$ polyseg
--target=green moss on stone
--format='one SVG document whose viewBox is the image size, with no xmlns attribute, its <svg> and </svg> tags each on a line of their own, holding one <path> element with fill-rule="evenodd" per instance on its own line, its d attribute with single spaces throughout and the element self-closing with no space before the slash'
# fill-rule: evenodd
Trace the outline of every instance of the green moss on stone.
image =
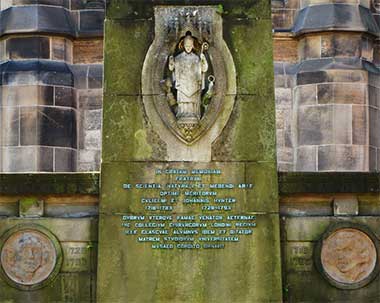
<svg viewBox="0 0 380 303">
<path fill-rule="evenodd" d="M 147 160 L 151 159 L 153 150 L 147 139 L 147 130 L 145 129 L 141 97 L 134 96 L 105 96 L 103 109 L 104 113 L 103 128 L 103 162 L 133 160 Z"/>
<path fill-rule="evenodd" d="M 252 236 L 242 238 L 240 242 L 234 243 L 228 243 L 226 248 L 218 251 L 212 250 L 190 251 L 192 250 L 174 251 L 152 250 L 149 243 L 136 244 L 136 240 L 123 234 L 120 229 L 120 216 L 113 216 L 103 215 L 101 224 L 108 227 L 100 231 L 100 250 L 102 254 L 99 266 L 99 274 L 102 278 L 98 283 L 98 302 L 102 303 L 127 301 L 136 302 L 176 303 L 180 302 L 193 303 L 215 303 L 224 302 L 255 303 L 281 303 L 281 280 L 279 246 L 278 215 L 257 215 L 257 226 Z M 118 278 L 114 279 L 117 271 Z"/>
<path fill-rule="evenodd" d="M 322 172 L 314 173 L 308 172 L 302 173 L 289 173 L 279 173 L 279 188 L 281 194 L 304 193 L 368 193 L 372 192 L 376 193 L 380 192 L 380 173 L 340 172 Z"/>
<path fill-rule="evenodd" d="M 276 162 L 275 129 L 275 113 L 274 102 L 271 96 L 266 97 L 246 96 L 238 96 L 237 103 L 234 113 L 237 117 L 232 130 L 230 134 L 232 142 L 232 152 L 231 159 L 236 160 Z"/>
<path fill-rule="evenodd" d="M 265 96 L 269 100 L 273 97 L 274 91 L 273 61 L 272 40 L 272 25 L 271 20 L 255 20 L 249 19 L 241 20 L 229 19 L 225 22 L 224 29 L 224 37 L 233 56 L 236 68 L 238 89 L 237 90 L 238 94 L 250 94 L 258 96 Z"/>
<path fill-rule="evenodd" d="M 99 194 L 99 173 L 83 173 L 61 174 L 37 174 L 0 174 L 0 194 L 14 194 L 18 195 L 27 194 L 40 194 L 38 195 L 47 194 Z"/>
<path fill-rule="evenodd" d="M 125 21 L 121 21 L 105 20 L 105 35 L 104 80 L 104 90 L 105 94 L 137 95 L 141 93 L 141 76 L 144 59 L 153 38 L 152 32 L 153 28 L 153 22 L 145 20 Z"/>
</svg>

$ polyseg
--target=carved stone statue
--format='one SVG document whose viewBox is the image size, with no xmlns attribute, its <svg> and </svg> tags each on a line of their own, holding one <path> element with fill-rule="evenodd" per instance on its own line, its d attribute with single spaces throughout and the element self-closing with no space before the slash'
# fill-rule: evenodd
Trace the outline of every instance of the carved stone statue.
<svg viewBox="0 0 380 303">
<path fill-rule="evenodd" d="M 200 55 L 196 55 L 194 44 L 195 39 L 188 33 L 183 40 L 183 51 L 175 57 L 171 56 L 170 55 L 168 68 L 172 73 L 172 78 L 177 94 L 176 102 L 178 107 L 177 108 L 176 116 L 178 124 L 182 124 L 190 126 L 198 124 L 201 118 L 201 96 L 202 92 L 205 88 L 205 74 L 208 70 L 208 64 L 204 52 L 207 48 L 207 43 L 203 43 Z"/>
</svg>

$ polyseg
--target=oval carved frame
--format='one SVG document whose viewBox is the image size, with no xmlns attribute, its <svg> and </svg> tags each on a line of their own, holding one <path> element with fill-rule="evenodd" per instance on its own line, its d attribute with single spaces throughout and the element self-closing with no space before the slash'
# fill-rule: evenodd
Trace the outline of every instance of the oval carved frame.
<svg viewBox="0 0 380 303">
<path fill-rule="evenodd" d="M 156 6 L 155 11 L 155 38 L 148 51 L 144 62 L 142 76 L 142 91 L 144 107 L 150 122 L 159 135 L 168 145 L 176 142 L 167 137 L 171 134 L 186 146 L 191 146 L 202 138 L 208 135 L 207 141 L 210 145 L 220 134 L 227 122 L 233 109 L 236 95 L 236 72 L 232 56 L 223 38 L 222 25 L 222 17 L 217 12 L 217 8 L 213 6 Z M 181 131 L 175 116 L 171 110 L 166 96 L 160 83 L 164 76 L 168 58 L 173 52 L 179 40 L 188 31 L 192 32 L 197 39 L 209 42 L 209 48 L 207 52 L 211 62 L 215 79 L 214 95 L 207 110 L 193 134 L 193 139 L 189 141 Z M 202 20 L 203 29 L 199 29 L 199 20 Z M 194 21 L 190 18 L 199 18 Z M 170 134 L 167 132 L 163 129 L 169 130 Z"/>
</svg>

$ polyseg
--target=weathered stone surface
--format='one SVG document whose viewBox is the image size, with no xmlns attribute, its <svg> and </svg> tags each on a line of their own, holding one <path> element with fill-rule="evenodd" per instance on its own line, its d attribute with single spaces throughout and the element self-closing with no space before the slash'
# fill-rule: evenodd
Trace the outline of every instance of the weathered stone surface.
<svg viewBox="0 0 380 303">
<path fill-rule="evenodd" d="M 296 9 L 276 8 L 272 9 L 272 17 L 273 27 L 280 30 L 289 30 L 292 28 L 295 18 L 297 11 Z"/>
<path fill-rule="evenodd" d="M 232 190 L 218 189 L 218 197 L 230 196 L 234 196 L 238 201 L 234 207 L 237 212 L 250 212 L 254 211 L 265 212 L 274 212 L 278 211 L 278 205 L 272 202 L 278 199 L 276 190 L 277 186 L 276 178 L 275 174 L 269 172 L 275 167 L 274 163 L 255 163 L 244 165 L 238 162 L 231 162 L 227 163 L 219 162 L 215 162 L 212 164 L 198 163 L 196 167 L 203 168 L 209 168 L 222 169 L 222 175 L 211 179 L 204 178 L 204 182 L 218 183 L 223 182 L 237 184 L 247 182 L 253 182 L 254 188 L 246 193 L 236 188 Z M 145 209 L 145 205 L 141 203 L 141 199 L 145 197 L 146 193 L 141 190 L 125 190 L 122 185 L 125 183 L 146 183 L 153 179 L 157 183 L 165 184 L 170 182 L 170 176 L 155 176 L 155 170 L 160 169 L 177 167 L 178 168 L 189 169 L 195 165 L 195 163 L 188 163 L 174 162 L 170 165 L 164 162 L 146 163 L 133 162 L 103 165 L 103 179 L 102 184 L 104 191 L 108 192 L 107 199 L 114 201 L 111 208 L 107 205 L 101 204 L 100 209 L 103 213 L 143 213 Z M 182 207 L 178 204 L 173 211 L 179 213 L 183 212 L 187 213 L 196 211 L 198 208 Z M 124 201 L 130 201 L 127 205 Z M 119 167 L 123 167 L 122 171 Z M 156 195 L 160 192 L 156 191 Z"/>
<path fill-rule="evenodd" d="M 343 171 L 368 171 L 368 157 L 365 146 L 355 145 L 350 146 L 344 145 L 328 145 L 319 147 L 318 152 L 318 170 L 323 171 L 332 171 L 336 170 Z"/>
<path fill-rule="evenodd" d="M 349 105 L 335 105 L 333 108 L 333 123 L 334 135 L 333 142 L 336 144 L 352 144 L 352 107 Z"/>
<path fill-rule="evenodd" d="M 22 32 L 40 32 L 56 34 L 62 34 L 74 37 L 101 37 L 102 35 L 104 15 L 104 10 L 100 9 L 94 10 L 86 10 L 75 12 L 68 10 L 61 6 L 41 5 L 23 5 L 19 6 L 14 6 L 0 12 L 1 15 L 0 34 L 12 34 Z M 26 14 L 30 18 L 23 18 Z"/>
<path fill-rule="evenodd" d="M 322 50 L 321 41 L 321 37 L 317 35 L 313 35 L 309 36 L 304 37 L 306 38 L 301 39 L 298 46 L 299 50 L 299 56 L 301 60 L 306 60 L 314 58 L 321 58 L 321 48 Z"/>
<path fill-rule="evenodd" d="M 102 216 L 101 226 L 107 226 L 107 231 L 100 229 L 100 241 L 107 238 L 107 245 L 103 244 L 98 273 L 103 279 L 99 282 L 102 290 L 98 297 L 98 302 L 121 302 L 126 299 L 138 302 L 149 301 L 153 298 L 158 302 L 218 302 L 223 301 L 252 302 L 252 298 L 258 302 L 281 302 L 277 299 L 268 300 L 268 297 L 279 297 L 278 291 L 279 285 L 273 280 L 273 276 L 279 277 L 279 255 L 269 255 L 267 251 L 273 251 L 278 242 L 276 225 L 278 221 L 278 215 L 257 215 L 257 225 L 262 227 L 256 229 L 251 238 L 247 238 L 236 244 L 234 249 L 225 249 L 216 253 L 210 250 L 197 251 L 189 250 L 178 253 L 159 250 L 154 251 L 149 248 L 147 244 L 139 244 L 143 247 L 137 247 L 133 239 L 123 235 L 120 231 L 120 216 Z M 238 278 L 236 270 L 248 272 L 249 274 Z M 260 262 L 246 262 L 246 258 L 260 259 Z M 116 272 L 121 272 L 122 279 L 114 279 Z M 241 258 L 236 257 L 237 251 L 240 251 Z M 120 268 L 120 264 L 125 264 L 125 268 Z M 130 275 L 131 272 L 139 274 Z M 236 276 L 235 280 L 230 278 Z M 147 290 L 142 292 L 141 288 Z M 248 290 L 243 292 L 242 288 Z M 179 275 L 183 279 L 178 279 Z"/>
<path fill-rule="evenodd" d="M 294 102 L 297 104 L 294 106 L 311 105 L 315 105 L 317 102 L 317 85 L 313 84 L 309 85 L 304 85 L 295 87 L 294 92 Z"/>
<path fill-rule="evenodd" d="M 325 144 L 332 143 L 334 136 L 333 119 L 334 111 L 332 106 L 326 105 L 328 106 L 314 106 L 300 107 L 298 111 L 298 122 L 297 126 L 298 132 L 298 144 L 302 146 L 303 145 L 312 145 Z"/>
<path fill-rule="evenodd" d="M 273 92 L 269 97 L 241 96 L 237 99 L 235 107 L 228 124 L 226 128 L 218 140 L 214 143 L 213 160 L 218 161 L 267 161 L 272 162 L 275 158 L 275 114 L 273 98 Z M 247 129 L 252 129 L 248 133 Z"/>
<path fill-rule="evenodd" d="M 75 174 L 4 174 L 0 175 L 0 192 L 14 195 L 29 194 L 89 194 L 96 195 L 99 191 L 99 174 L 95 173 L 90 173 L 86 174 L 80 173 Z"/>
<path fill-rule="evenodd" d="M 297 154 L 296 163 L 296 168 L 295 166 L 296 171 L 317 171 L 317 146 L 302 146 L 298 148 L 297 147 L 296 156 Z"/>
<path fill-rule="evenodd" d="M 213 123 L 219 127 L 211 133 L 214 142 L 207 145 L 194 143 L 185 146 L 178 140 L 171 140 L 169 144 L 163 144 L 166 138 L 163 133 L 168 133 L 167 124 L 158 125 L 152 117 L 146 98 L 150 96 L 144 89 L 141 97 L 141 78 L 143 88 L 148 84 L 141 76 L 143 61 L 153 38 L 153 23 L 150 1 L 112 1 L 106 23 L 105 64 L 105 89 L 103 134 L 102 185 L 100 212 L 100 251 L 98 271 L 98 302 L 116 301 L 201 302 L 217 302 L 221 300 L 235 302 L 251 302 L 253 297 L 258 302 L 281 302 L 278 250 L 277 184 L 275 170 L 275 113 L 273 87 L 272 48 L 270 37 L 271 25 L 269 18 L 260 18 L 269 12 L 264 10 L 252 17 L 250 8 L 266 7 L 264 2 L 222 2 L 224 14 L 219 6 L 215 8 L 223 18 L 223 37 L 232 55 L 237 75 L 237 96 L 231 116 L 223 112 Z M 202 176 L 202 183 L 221 182 L 235 183 L 253 181 L 253 190 L 244 190 L 220 188 L 217 195 L 234 195 L 238 201 L 233 211 L 246 214 L 257 214 L 257 221 L 261 226 L 252 237 L 243 239 L 232 248 L 228 247 L 217 252 L 209 250 L 190 250 L 176 251 L 152 250 L 149 243 L 137 244 L 135 238 L 126 236 L 120 226 L 121 214 L 158 214 L 148 210 L 140 201 L 157 190 L 152 191 L 123 188 L 123 184 L 148 183 L 154 182 L 165 184 L 173 180 L 174 176 L 155 173 L 156 169 L 172 168 L 221 168 L 222 176 Z M 188 206 L 181 203 L 175 203 L 172 214 L 217 214 L 206 209 L 200 210 L 199 205 Z M 167 59 L 167 49 L 162 52 L 149 50 L 149 54 L 156 54 L 158 58 Z M 213 53 L 210 44 L 211 62 L 221 62 L 217 51 Z M 227 75 L 233 78 L 235 68 L 227 63 Z M 157 95 L 162 93 L 155 82 L 150 92 Z M 245 277 L 237 273 L 236 268 L 249 272 Z M 224 3 L 229 3 L 236 8 L 228 12 Z M 236 92 L 228 90 L 228 98 L 234 98 Z M 255 257 L 243 261 L 248 254 Z M 229 122 L 222 125 L 218 119 Z M 209 158 L 200 157 L 209 152 Z M 196 0 L 195 5 L 205 3 Z M 158 38 L 167 31 L 158 33 Z M 125 59 L 125 53 L 132 54 Z M 264 256 L 257 260 L 256 255 Z M 268 286 L 263 288 L 261 282 Z"/>
<path fill-rule="evenodd" d="M 103 40 L 97 39 L 93 40 L 78 40 L 74 41 L 73 46 L 73 60 L 74 64 L 82 64 L 103 63 Z"/>
<path fill-rule="evenodd" d="M 367 107 L 363 106 L 353 106 L 352 109 L 352 142 L 353 144 L 357 144 L 366 145 L 368 142 L 368 135 L 369 131 L 367 121 L 368 123 L 368 112 Z"/>
<path fill-rule="evenodd" d="M 274 61 L 298 62 L 297 42 L 295 40 L 291 39 L 274 39 L 273 42 L 273 57 Z"/>
<path fill-rule="evenodd" d="M 190 3 L 185 3 L 185 4 L 200 5 L 213 5 L 219 7 L 219 13 L 223 15 L 226 18 L 243 18 L 241 19 L 251 18 L 270 19 L 270 2 L 260 0 L 258 1 L 236 0 L 195 0 Z M 126 0 L 128 1 L 120 0 L 112 0 L 107 7 L 107 19 L 124 19 L 128 20 L 139 19 L 148 19 L 154 17 L 153 9 L 154 5 L 184 5 L 184 3 L 180 0 Z"/>
<path fill-rule="evenodd" d="M 291 108 L 292 106 L 292 89 L 290 88 L 276 88 L 275 91 L 276 109 L 284 109 Z"/>
<path fill-rule="evenodd" d="M 44 202 L 45 201 L 34 198 L 26 198 L 19 200 L 19 216 L 22 217 L 39 217 L 43 216 L 44 212 Z"/>
<path fill-rule="evenodd" d="M 301 173 L 294 172 L 290 173 L 279 173 L 279 190 L 281 195 L 313 193 L 374 193 L 376 204 L 378 200 L 377 192 L 380 190 L 378 175 L 375 173 L 366 173 L 362 172 L 359 174 L 355 172 L 335 172 Z"/>
<path fill-rule="evenodd" d="M 232 20 L 228 20 L 224 26 L 224 37 L 232 54 L 236 69 L 237 77 L 237 94 L 247 94 L 264 96 L 268 96 L 272 94 L 273 76 L 273 62 L 271 32 L 271 24 L 270 20 L 243 20 L 236 19 Z M 261 41 L 261 43 L 256 43 L 256 41 Z"/>
<path fill-rule="evenodd" d="M 301 10 L 297 17 L 297 19 L 292 30 L 297 35 L 303 34 L 303 33 L 335 29 L 348 30 L 348 29 L 357 31 L 368 32 L 375 34 L 379 31 L 378 26 L 368 8 L 361 7 L 347 4 L 323 4 L 321 5 L 315 5 L 309 6 Z M 319 18 L 320 14 L 324 16 L 324 18 Z"/>
<path fill-rule="evenodd" d="M 118 98 L 105 96 L 103 109 L 105 117 L 109 116 L 112 118 L 103 120 L 103 129 L 111 129 L 113 131 L 103 136 L 103 162 L 131 159 L 141 160 L 156 159 L 164 159 L 165 155 L 156 149 L 154 150 L 152 145 L 157 135 L 147 136 L 155 131 L 146 127 L 150 127 L 144 121 L 141 98 L 138 97 L 128 96 Z M 131 138 L 128 142 L 128 148 L 125 148 L 125 138 Z M 126 123 L 131 126 L 125 127 Z"/>
<path fill-rule="evenodd" d="M 23 219 L 23 223 L 33 223 L 41 225 L 47 228 L 61 241 L 87 241 L 91 242 L 93 241 L 97 242 L 97 220 L 93 218 L 67 219 L 57 219 L 45 218 L 33 219 L 35 218 L 27 219 Z M 1 219 L 0 233 L 2 234 L 11 227 L 16 224 L 20 222 L 20 219 L 14 218 Z"/>
<path fill-rule="evenodd" d="M 105 48 L 104 71 L 105 77 L 104 88 L 105 94 L 114 94 L 137 95 L 141 92 L 140 88 L 141 80 L 141 72 L 145 55 L 148 49 L 152 39 L 152 21 L 145 20 L 127 21 L 119 21 L 107 20 L 105 23 Z M 124 44 L 119 42 L 124 40 Z M 125 56 L 126 51 L 129 55 Z M 129 43 L 125 44 L 126 40 Z"/>
<path fill-rule="evenodd" d="M 334 214 L 335 216 L 344 215 L 358 215 L 359 213 L 359 205 L 358 200 L 356 196 L 349 196 L 343 197 L 345 196 L 341 197 L 338 197 L 334 199 Z"/>
<path fill-rule="evenodd" d="M 376 129 L 378 129 L 379 126 L 380 128 L 380 113 L 378 109 L 370 107 L 369 110 L 369 119 L 370 123 L 369 134 L 369 139 L 370 145 L 377 147 L 379 147 L 380 145 L 380 136 L 377 134 Z"/>
<path fill-rule="evenodd" d="M 78 301 L 88 303 L 95 301 L 95 294 L 92 289 L 95 287 L 94 282 L 94 274 L 82 273 L 60 273 L 49 287 L 29 292 L 18 290 L 12 287 L 11 287 L 2 280 L 0 281 L 1 299 L 5 302 L 11 302 L 16 298 L 20 298 L 20 300 L 29 300 L 33 302 L 74 302 Z"/>
<path fill-rule="evenodd" d="M 318 84 L 318 103 L 323 104 L 331 103 L 344 104 L 367 104 L 367 89 L 365 85 L 361 84 L 332 83 L 327 83 L 325 84 Z"/>
</svg>

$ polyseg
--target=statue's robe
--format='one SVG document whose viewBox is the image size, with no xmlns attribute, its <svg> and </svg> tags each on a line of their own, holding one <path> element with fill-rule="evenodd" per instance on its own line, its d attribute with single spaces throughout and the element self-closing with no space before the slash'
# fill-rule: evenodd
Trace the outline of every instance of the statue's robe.
<svg viewBox="0 0 380 303">
<path fill-rule="evenodd" d="M 190 123 L 198 123 L 201 117 L 201 94 L 204 87 L 204 73 L 208 70 L 208 65 L 204 56 L 203 60 L 193 52 L 189 53 L 183 52 L 175 57 L 174 67 L 175 87 L 177 90 L 177 100 L 178 108 L 176 116 L 179 122 Z"/>
</svg>

